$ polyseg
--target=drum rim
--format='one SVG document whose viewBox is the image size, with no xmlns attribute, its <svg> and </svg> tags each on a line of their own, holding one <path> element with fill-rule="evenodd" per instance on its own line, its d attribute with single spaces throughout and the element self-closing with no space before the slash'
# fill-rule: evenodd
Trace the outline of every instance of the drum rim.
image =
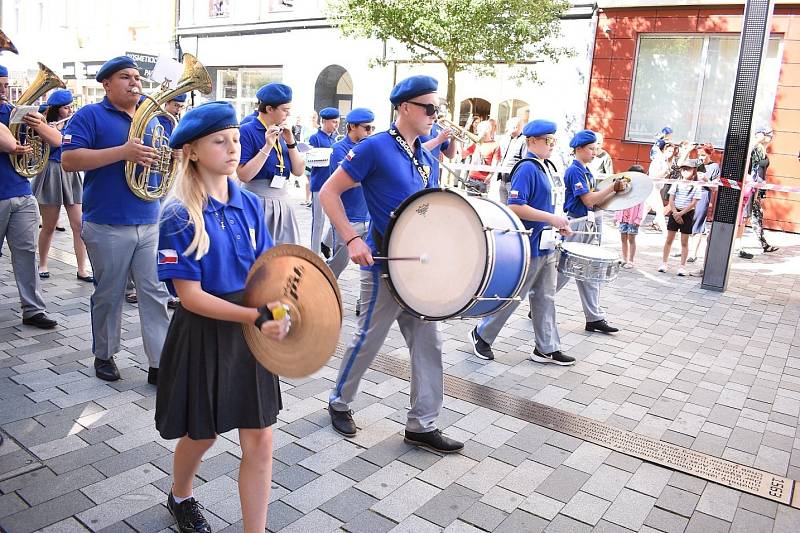
<svg viewBox="0 0 800 533">
<path fill-rule="evenodd" d="M 612 263 L 619 260 L 619 257 L 600 258 L 584 255 L 576 251 L 567 249 L 569 248 L 564 245 L 581 245 L 592 246 L 601 250 L 605 250 L 600 244 L 596 244 L 573 241 L 563 241 L 560 245 L 559 250 L 562 255 L 570 255 L 590 260 L 600 261 L 606 263 Z"/>
<path fill-rule="evenodd" d="M 389 245 L 390 237 L 400 213 L 411 203 L 419 197 L 436 192 L 442 192 L 457 195 L 463 200 L 463 195 L 456 191 L 438 187 L 422 189 L 410 195 L 395 209 L 391 212 L 389 222 L 382 240 L 381 252 L 384 257 L 389 256 Z M 389 264 L 378 267 L 382 269 L 381 277 L 385 279 L 390 293 L 401 307 L 410 314 L 422 320 L 431 321 L 440 321 L 459 316 L 475 303 L 474 296 L 468 301 L 466 305 L 455 312 L 450 314 L 437 316 L 423 315 L 410 307 L 399 294 L 389 275 Z M 485 264 L 479 289 L 481 294 L 488 284 L 487 275 L 490 264 L 494 266 L 494 243 L 488 239 L 484 230 L 483 237 L 486 241 L 489 261 Z M 478 215 L 473 206 L 465 200 L 466 204 Z"/>
</svg>

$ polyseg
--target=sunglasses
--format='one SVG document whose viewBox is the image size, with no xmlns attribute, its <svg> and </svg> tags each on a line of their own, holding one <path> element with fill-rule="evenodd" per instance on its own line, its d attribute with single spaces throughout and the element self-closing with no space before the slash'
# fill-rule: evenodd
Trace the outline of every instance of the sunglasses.
<svg viewBox="0 0 800 533">
<path fill-rule="evenodd" d="M 433 104 L 425 104 L 417 102 L 411 101 L 407 101 L 406 103 L 412 104 L 420 107 L 425 108 L 425 112 L 427 116 L 435 116 L 439 114 L 440 107 Z"/>
<path fill-rule="evenodd" d="M 538 139 L 540 139 L 544 141 L 547 146 L 551 147 L 555 146 L 556 142 L 556 141 L 555 137 L 538 137 Z"/>
<path fill-rule="evenodd" d="M 376 129 L 374 125 L 367 125 L 359 124 L 359 126 L 363 128 L 366 132 L 371 132 Z"/>
</svg>

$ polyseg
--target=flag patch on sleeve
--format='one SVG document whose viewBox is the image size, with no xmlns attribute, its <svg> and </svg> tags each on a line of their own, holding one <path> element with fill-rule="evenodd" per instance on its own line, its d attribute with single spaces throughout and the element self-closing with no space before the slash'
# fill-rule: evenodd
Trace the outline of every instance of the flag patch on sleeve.
<svg viewBox="0 0 800 533">
<path fill-rule="evenodd" d="M 578 190 L 582 190 L 583 188 L 583 184 L 580 182 L 576 182 L 575 185 L 575 189 Z"/>
<path fill-rule="evenodd" d="M 178 255 L 175 249 L 164 249 L 158 251 L 158 265 L 167 264 L 178 264 Z"/>
<path fill-rule="evenodd" d="M 66 134 L 63 136 L 62 143 L 63 144 L 67 144 L 71 143 L 72 134 Z"/>
<path fill-rule="evenodd" d="M 519 197 L 519 192 L 516 190 L 512 190 L 510 191 L 509 192 L 509 198 L 518 199 Z"/>
<path fill-rule="evenodd" d="M 350 149 L 345 157 L 348 161 L 352 160 L 355 156 L 355 154 L 353 150 L 351 148 L 351 151 Z"/>
</svg>

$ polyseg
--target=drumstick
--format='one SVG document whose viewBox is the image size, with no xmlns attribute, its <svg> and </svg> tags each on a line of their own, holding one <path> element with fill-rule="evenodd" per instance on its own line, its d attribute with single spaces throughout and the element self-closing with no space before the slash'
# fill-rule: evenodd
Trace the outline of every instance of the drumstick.
<svg viewBox="0 0 800 533">
<path fill-rule="evenodd" d="M 430 257 L 426 254 L 419 255 L 421 256 L 417 256 L 397 257 L 399 256 L 391 257 L 373 256 L 373 260 L 394 261 L 418 261 L 423 264 L 428 263 Z"/>
</svg>

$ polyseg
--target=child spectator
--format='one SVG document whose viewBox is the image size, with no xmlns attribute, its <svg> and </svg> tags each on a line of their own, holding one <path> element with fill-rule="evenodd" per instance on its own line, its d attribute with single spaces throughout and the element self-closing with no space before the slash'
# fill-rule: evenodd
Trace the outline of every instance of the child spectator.
<svg viewBox="0 0 800 533">
<path fill-rule="evenodd" d="M 634 268 L 634 258 L 636 251 L 636 236 L 638 233 L 640 225 L 644 216 L 644 202 L 643 202 L 632 207 L 616 212 L 614 220 L 618 225 L 621 237 L 622 251 L 622 268 L 630 269 Z M 627 171 L 644 173 L 643 167 L 639 165 L 633 165 Z"/>
<path fill-rule="evenodd" d="M 677 231 L 681 232 L 681 263 L 677 272 L 678 276 L 686 276 L 685 268 L 688 257 L 689 245 L 689 239 L 691 235 L 694 222 L 694 210 L 702 196 L 702 187 L 691 183 L 697 179 L 697 163 L 693 160 L 685 160 L 680 164 L 681 182 L 673 184 L 669 190 L 669 207 L 670 215 L 667 225 L 668 232 L 662 254 L 662 264 L 659 268 L 658 272 L 666 272 L 669 255 Z"/>
</svg>

